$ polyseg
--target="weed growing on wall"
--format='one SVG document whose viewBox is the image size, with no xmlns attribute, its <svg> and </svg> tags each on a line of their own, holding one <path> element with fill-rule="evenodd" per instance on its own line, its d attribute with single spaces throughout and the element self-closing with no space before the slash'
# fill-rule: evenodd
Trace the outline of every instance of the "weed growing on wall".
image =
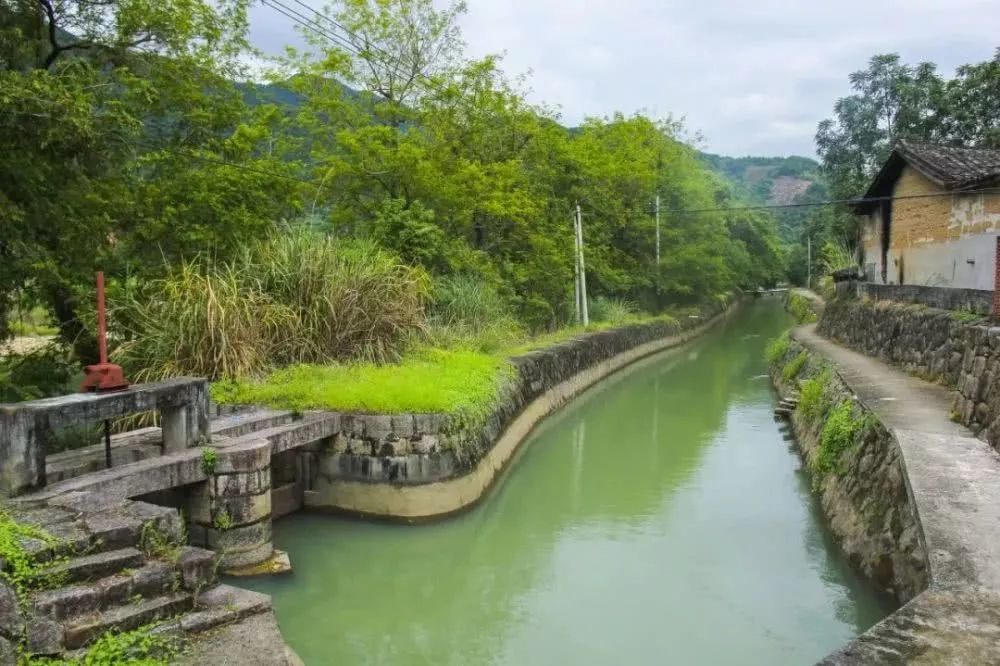
<svg viewBox="0 0 1000 666">
<path fill-rule="evenodd" d="M 44 562 L 36 562 L 25 546 L 25 540 L 42 541 L 50 550 L 60 545 L 57 539 L 38 527 L 19 523 L 7 513 L 0 511 L 0 557 L 5 562 L 0 577 L 9 583 L 23 604 L 28 594 L 34 590 L 58 587 L 64 580 L 65 575 L 57 570 L 58 565 L 64 563 L 66 558 L 54 558 Z"/>
<path fill-rule="evenodd" d="M 808 360 L 808 354 L 806 351 L 802 351 L 783 368 L 782 373 L 783 379 L 786 381 L 790 381 L 798 376 Z"/>
<path fill-rule="evenodd" d="M 840 474 L 844 471 L 840 465 L 842 454 L 854 446 L 859 436 L 870 424 L 871 417 L 867 414 L 859 417 L 855 415 L 855 409 L 852 402 L 845 400 L 834 406 L 829 412 L 821 434 L 819 451 L 812 464 L 813 471 L 823 475 L 833 472 Z"/>
<path fill-rule="evenodd" d="M 809 299 L 795 292 L 790 292 L 788 296 L 787 309 L 799 323 L 808 323 L 815 322 L 817 318 L 812 305 Z"/>
<path fill-rule="evenodd" d="M 169 560 L 175 561 L 179 558 L 181 547 L 187 542 L 186 533 L 176 539 L 158 527 L 155 522 L 151 521 L 144 524 L 140 534 L 139 549 L 149 558 Z"/>
<path fill-rule="evenodd" d="M 223 510 L 214 517 L 213 524 L 215 528 L 221 531 L 227 531 L 233 527 L 233 520 L 230 514 L 227 511 Z"/>
<path fill-rule="evenodd" d="M 20 662 L 29 666 L 102 666 L 106 665 L 139 666 L 167 666 L 180 651 L 181 643 L 179 639 L 155 634 L 151 631 L 156 625 L 147 625 L 128 632 L 109 632 L 102 635 L 81 655 L 65 659 L 58 659 L 43 657 L 30 657 Z"/>
<path fill-rule="evenodd" d="M 959 310 L 951 311 L 951 318 L 960 323 L 966 324 L 978 321 L 984 319 L 983 315 L 981 315 L 969 309 L 963 309 Z"/>
<path fill-rule="evenodd" d="M 790 344 L 789 332 L 785 332 L 784 334 L 770 341 L 765 350 L 765 358 L 770 365 L 774 365 L 778 363 L 787 355 Z"/>
<path fill-rule="evenodd" d="M 798 409 L 810 420 L 820 419 L 829 407 L 829 401 L 826 394 L 826 388 L 832 378 L 832 371 L 829 366 L 825 366 L 817 374 L 801 383 Z"/>
<path fill-rule="evenodd" d="M 214 472 L 218 459 L 217 451 L 211 447 L 203 447 L 201 453 L 201 469 L 207 476 L 211 476 Z"/>
</svg>

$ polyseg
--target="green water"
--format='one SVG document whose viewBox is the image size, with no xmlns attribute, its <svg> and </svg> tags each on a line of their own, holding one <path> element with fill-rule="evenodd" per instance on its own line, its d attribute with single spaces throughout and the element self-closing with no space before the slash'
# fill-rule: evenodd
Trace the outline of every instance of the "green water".
<svg viewBox="0 0 1000 666">
<path fill-rule="evenodd" d="M 788 324 L 779 304 L 773 301 L 748 306 L 711 334 L 686 347 L 655 357 L 598 385 L 544 422 L 527 443 L 504 482 L 476 509 L 457 518 L 418 527 L 377 524 L 313 514 L 295 514 L 275 524 L 275 546 L 289 551 L 295 572 L 287 578 L 252 580 L 250 587 L 272 594 L 283 635 L 308 665 L 399 664 L 621 665 L 642 664 L 811 664 L 886 615 L 892 608 L 851 571 L 824 528 L 799 462 L 772 417 L 774 401 L 762 359 L 765 342 Z"/>
</svg>

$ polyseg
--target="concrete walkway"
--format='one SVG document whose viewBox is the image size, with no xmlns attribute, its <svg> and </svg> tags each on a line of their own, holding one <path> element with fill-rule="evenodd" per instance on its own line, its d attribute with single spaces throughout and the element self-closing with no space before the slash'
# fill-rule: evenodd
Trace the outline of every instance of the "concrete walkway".
<svg viewBox="0 0 1000 666">
<path fill-rule="evenodd" d="M 907 483 L 921 529 L 928 558 L 930 589 L 829 659 L 827 663 L 1000 663 L 1000 454 L 949 418 L 953 400 L 952 391 L 909 375 L 882 362 L 843 347 L 818 335 L 814 324 L 795 329 L 793 336 L 810 350 L 832 361 L 842 378 L 895 435 L 900 448 Z"/>
<path fill-rule="evenodd" d="M 818 294 L 814 291 L 810 289 L 798 287 L 790 288 L 791 292 L 807 299 L 820 309 L 824 308 L 826 303 L 823 297 Z"/>
</svg>

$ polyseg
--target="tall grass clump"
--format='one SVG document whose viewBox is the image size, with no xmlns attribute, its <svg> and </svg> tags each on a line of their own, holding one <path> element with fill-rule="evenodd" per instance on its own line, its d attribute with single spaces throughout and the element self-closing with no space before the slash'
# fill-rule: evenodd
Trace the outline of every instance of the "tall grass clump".
<svg viewBox="0 0 1000 666">
<path fill-rule="evenodd" d="M 429 307 L 429 339 L 436 346 L 466 348 L 489 353 L 498 351 L 523 338 L 525 333 L 520 323 L 513 314 L 508 304 L 491 284 L 470 275 L 459 274 L 440 278 L 434 281 Z"/>
<path fill-rule="evenodd" d="M 638 315 L 636 305 L 626 300 L 617 299 L 600 296 L 591 300 L 589 304 L 589 315 L 592 322 L 616 325 L 624 324 L 636 319 Z"/>
<path fill-rule="evenodd" d="M 261 375 L 276 366 L 308 362 L 322 363 L 349 360 L 385 361 L 398 359 L 410 335 L 424 329 L 427 281 L 423 272 L 400 264 L 394 257 L 367 243 L 337 241 L 315 231 L 301 228 L 248 247 L 237 260 L 220 264 L 201 259 L 184 263 L 159 280 L 123 289 L 112 318 L 119 343 L 113 355 L 136 380 L 151 380 L 180 375 L 197 375 L 214 379 Z"/>
<path fill-rule="evenodd" d="M 302 342 L 296 346 L 287 346 L 280 359 L 286 363 L 357 359 L 372 361 L 397 360 L 408 336 L 425 328 L 425 306 L 430 282 L 423 271 L 403 264 L 393 255 L 369 241 L 337 239 L 306 229 L 298 229 L 278 236 L 247 253 L 242 262 L 242 269 L 250 279 L 259 280 L 261 290 L 278 302 L 293 309 L 297 318 L 296 329 Z"/>
</svg>

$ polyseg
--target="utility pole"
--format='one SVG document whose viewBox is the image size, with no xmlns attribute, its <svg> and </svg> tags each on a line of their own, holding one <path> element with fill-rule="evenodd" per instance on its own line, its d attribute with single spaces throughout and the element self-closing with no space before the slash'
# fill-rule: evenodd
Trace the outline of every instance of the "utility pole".
<svg viewBox="0 0 1000 666">
<path fill-rule="evenodd" d="M 806 284 L 807 289 L 811 289 L 811 237 L 807 236 L 807 286 Z"/>
<path fill-rule="evenodd" d="M 579 204 L 576 204 L 576 226 L 578 255 L 579 275 L 580 301 L 581 307 L 582 323 L 585 327 L 589 325 L 588 300 L 587 298 L 586 275 L 584 252 L 584 243 L 582 229 L 582 216 Z"/>
<path fill-rule="evenodd" d="M 660 196 L 657 194 L 655 201 L 655 220 L 656 224 L 655 229 L 655 255 L 657 268 L 657 272 L 659 270 L 660 256 Z"/>
<path fill-rule="evenodd" d="M 573 253 L 574 259 L 574 286 L 575 290 L 574 297 L 575 317 L 578 324 L 582 322 L 581 302 L 580 297 L 581 293 L 580 288 L 580 260 L 579 237 L 577 227 L 578 220 L 576 211 L 573 215 L 573 231 L 574 249 Z"/>
</svg>

